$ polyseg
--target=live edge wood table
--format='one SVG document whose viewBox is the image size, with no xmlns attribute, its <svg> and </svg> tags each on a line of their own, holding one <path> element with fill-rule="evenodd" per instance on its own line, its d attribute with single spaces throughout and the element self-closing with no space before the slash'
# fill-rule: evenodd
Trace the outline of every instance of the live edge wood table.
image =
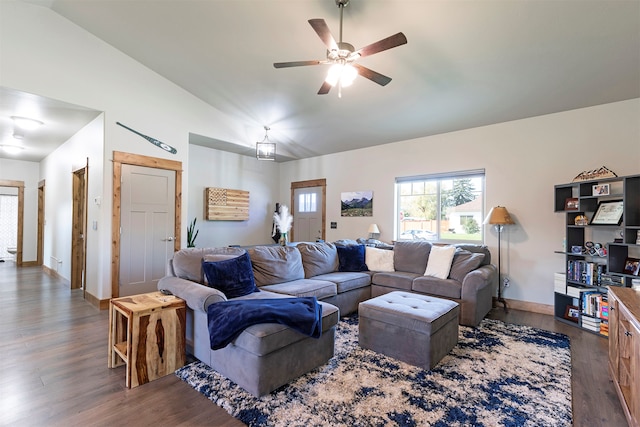
<svg viewBox="0 0 640 427">
<path fill-rule="evenodd" d="M 186 306 L 184 300 L 174 296 L 168 296 L 158 292 L 111 299 L 109 311 L 109 350 L 108 367 L 113 368 L 126 364 L 126 387 L 132 388 L 170 374 L 185 364 L 185 332 Z"/>
</svg>

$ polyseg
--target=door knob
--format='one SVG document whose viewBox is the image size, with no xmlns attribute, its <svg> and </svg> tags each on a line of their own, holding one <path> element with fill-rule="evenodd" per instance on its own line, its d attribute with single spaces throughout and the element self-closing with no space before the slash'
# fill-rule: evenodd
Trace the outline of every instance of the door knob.
<svg viewBox="0 0 640 427">
<path fill-rule="evenodd" d="M 174 239 L 173 237 L 169 237 L 165 239 L 162 240 L 165 241 L 173 241 Z"/>
</svg>

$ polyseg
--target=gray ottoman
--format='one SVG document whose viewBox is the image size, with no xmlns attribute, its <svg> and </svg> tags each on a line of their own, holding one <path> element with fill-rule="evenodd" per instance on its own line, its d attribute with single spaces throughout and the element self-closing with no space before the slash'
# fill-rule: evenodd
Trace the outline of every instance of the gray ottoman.
<svg viewBox="0 0 640 427">
<path fill-rule="evenodd" d="M 456 302 L 424 295 L 395 291 L 359 303 L 359 343 L 361 347 L 372 350 L 425 369 L 432 369 L 458 342 L 458 328 L 459 306 Z"/>
</svg>

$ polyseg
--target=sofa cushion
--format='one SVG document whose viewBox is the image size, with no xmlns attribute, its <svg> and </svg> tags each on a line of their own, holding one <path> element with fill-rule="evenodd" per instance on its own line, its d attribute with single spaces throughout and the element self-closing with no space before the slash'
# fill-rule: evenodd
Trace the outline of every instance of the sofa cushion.
<svg viewBox="0 0 640 427">
<path fill-rule="evenodd" d="M 446 279 L 449 275 L 453 259 L 456 249 L 454 246 L 433 246 L 431 249 L 428 260 L 426 270 L 424 273 L 425 276 L 433 276 L 442 279 Z"/>
<path fill-rule="evenodd" d="M 423 275 L 426 269 L 428 259 L 431 248 L 431 243 L 424 241 L 399 241 L 395 243 L 393 251 L 394 253 L 394 266 L 396 271 L 403 271 Z"/>
<path fill-rule="evenodd" d="M 337 286 L 335 283 L 327 281 L 312 279 L 305 279 L 301 279 L 282 283 L 263 286 L 262 289 L 268 291 L 298 297 L 315 297 L 319 300 L 337 295 Z"/>
<path fill-rule="evenodd" d="M 365 262 L 365 245 L 348 245 L 346 246 L 337 246 L 337 251 L 339 262 L 339 271 L 348 272 L 348 271 L 355 272 L 369 270 Z"/>
<path fill-rule="evenodd" d="M 378 285 L 391 288 L 395 288 L 399 290 L 411 290 L 413 280 L 417 277 L 421 277 L 421 274 L 406 272 L 396 271 L 394 272 L 379 272 L 374 274 L 372 278 L 372 283 Z"/>
<path fill-rule="evenodd" d="M 387 272 L 391 272 L 395 271 L 394 264 L 394 252 L 389 250 L 375 248 L 373 247 L 365 247 L 365 261 L 367 268 L 371 271 Z"/>
<path fill-rule="evenodd" d="M 264 356 L 270 354 L 296 342 L 308 338 L 300 333 L 283 325 L 272 323 L 264 323 L 247 327 L 236 339 L 233 344 L 248 351 L 250 353 L 260 356 Z M 339 310 L 333 305 L 318 301 L 322 308 L 322 329 L 323 333 L 334 327 L 339 322 Z M 261 292 L 258 296 L 262 294 L 271 298 L 282 298 L 282 295 L 268 292 Z M 246 296 L 241 299 L 254 298 L 253 296 Z"/>
<path fill-rule="evenodd" d="M 480 266 L 485 256 L 483 253 L 474 253 L 464 250 L 458 248 L 455 253 L 449 274 L 449 278 L 457 281 L 462 282 L 467 274 L 471 271 L 474 270 Z"/>
<path fill-rule="evenodd" d="M 239 256 L 246 252 L 243 248 L 221 247 L 219 248 L 184 248 L 176 252 L 173 257 L 172 263 L 173 271 L 176 277 L 196 282 L 202 284 L 204 283 L 204 278 L 202 266 L 202 262 L 205 257 L 225 257 L 229 258 Z"/>
<path fill-rule="evenodd" d="M 255 282 L 258 287 L 286 282 L 305 278 L 300 251 L 295 246 L 257 246 L 246 250 L 249 254 L 253 268 Z"/>
<path fill-rule="evenodd" d="M 441 279 L 430 276 L 422 276 L 417 278 L 413 281 L 411 290 L 416 292 L 423 293 L 445 298 L 461 299 L 461 294 L 462 285 L 460 282 L 450 279 Z"/>
<path fill-rule="evenodd" d="M 369 286 L 371 282 L 371 275 L 367 272 L 333 272 L 327 274 L 319 275 L 312 278 L 312 280 L 320 280 L 334 282 L 337 286 L 337 293 L 340 294 L 355 289 L 357 289 Z"/>
<path fill-rule="evenodd" d="M 216 261 L 203 261 L 203 269 L 208 282 L 210 286 L 223 292 L 228 299 L 235 298 L 259 291 L 255 284 L 251 262 L 248 254 L 246 252 L 238 257 Z"/>
<path fill-rule="evenodd" d="M 305 275 L 305 278 L 310 278 L 319 275 L 330 273 L 338 270 L 339 264 L 337 250 L 335 245 L 331 243 L 320 242 L 316 243 L 308 243 L 304 242 L 297 245 L 297 247 L 300 252 Z"/>
<path fill-rule="evenodd" d="M 483 245 L 467 244 L 455 244 L 456 247 L 462 250 L 466 250 L 473 253 L 481 253 L 485 255 L 480 265 L 482 266 L 491 264 L 491 254 L 487 246 Z"/>
</svg>

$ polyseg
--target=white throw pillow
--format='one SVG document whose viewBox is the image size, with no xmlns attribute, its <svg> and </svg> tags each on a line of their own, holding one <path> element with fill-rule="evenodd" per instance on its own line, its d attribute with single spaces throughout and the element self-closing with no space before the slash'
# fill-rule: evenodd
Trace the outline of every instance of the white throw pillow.
<svg viewBox="0 0 640 427">
<path fill-rule="evenodd" d="M 428 262 L 426 270 L 424 274 L 426 276 L 431 276 L 443 279 L 446 279 L 449 275 L 456 248 L 453 246 L 437 246 L 433 245 L 428 258 Z"/>
<path fill-rule="evenodd" d="M 380 249 L 366 246 L 365 251 L 365 262 L 369 271 L 386 272 L 394 272 L 394 254 L 393 250 Z"/>
</svg>

